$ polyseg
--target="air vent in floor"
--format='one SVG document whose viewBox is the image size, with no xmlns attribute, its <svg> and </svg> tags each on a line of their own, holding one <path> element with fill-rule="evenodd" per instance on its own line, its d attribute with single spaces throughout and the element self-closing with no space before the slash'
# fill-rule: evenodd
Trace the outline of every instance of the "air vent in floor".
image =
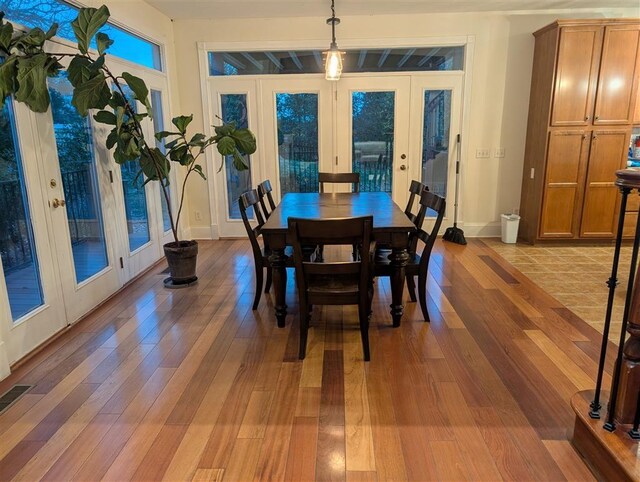
<svg viewBox="0 0 640 482">
<path fill-rule="evenodd" d="M 0 414 L 4 412 L 7 409 L 23 395 L 33 386 L 30 385 L 15 385 L 1 396 L 0 397 Z"/>
</svg>

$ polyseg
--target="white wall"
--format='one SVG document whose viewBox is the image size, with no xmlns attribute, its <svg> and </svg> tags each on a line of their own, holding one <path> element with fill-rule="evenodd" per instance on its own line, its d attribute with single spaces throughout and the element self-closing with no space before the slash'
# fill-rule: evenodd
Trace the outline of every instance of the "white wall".
<svg viewBox="0 0 640 482">
<path fill-rule="evenodd" d="M 461 199 L 462 218 L 468 235 L 497 235 L 499 230 L 499 214 L 519 206 L 525 135 L 534 41 L 532 32 L 558 18 L 585 18 L 639 16 L 640 8 L 593 11 L 507 14 L 500 13 L 445 14 L 343 17 L 337 30 L 338 42 L 342 39 L 371 39 L 375 46 L 387 46 L 385 39 L 426 37 L 475 36 L 475 51 L 471 75 L 472 82 L 466 150 L 463 154 L 463 193 Z M 329 39 L 330 31 L 323 18 L 280 18 L 274 19 L 200 20 L 174 20 L 175 48 L 179 82 L 180 105 L 182 113 L 194 113 L 194 129 L 203 129 L 202 106 L 197 49 L 197 42 L 254 42 L 259 50 L 261 41 L 288 41 L 294 49 L 298 41 Z M 187 190 L 189 201 L 189 222 L 193 234 L 208 233 L 212 222 L 207 191 L 198 179 L 191 182 Z M 505 158 L 475 159 L 475 149 L 503 147 L 507 150 Z M 194 215 L 195 210 L 202 212 L 202 220 L 196 221 Z M 208 165 L 208 176 L 215 171 Z"/>
</svg>

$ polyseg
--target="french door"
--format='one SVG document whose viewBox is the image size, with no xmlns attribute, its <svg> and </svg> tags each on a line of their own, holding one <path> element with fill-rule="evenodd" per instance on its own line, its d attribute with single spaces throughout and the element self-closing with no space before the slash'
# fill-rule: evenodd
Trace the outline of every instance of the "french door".
<svg viewBox="0 0 640 482">
<path fill-rule="evenodd" d="M 0 278 L 0 376 L 6 371 L 7 364 L 18 360 L 63 328 L 79 319 L 129 280 L 161 257 L 161 244 L 172 239 L 167 204 L 163 204 L 158 183 L 133 183 L 137 171 L 134 165 L 118 166 L 104 146 L 109 129 L 93 121 L 91 114 L 85 118 L 78 115 L 71 103 L 72 87 L 63 74 L 48 81 L 52 107 L 44 114 L 34 114 L 21 104 L 9 100 L 0 113 L 0 203 L 0 246 L 2 274 Z M 165 99 L 166 81 L 163 76 L 113 59 L 110 66 L 118 73 L 125 70 L 145 79 L 150 89 L 155 115 L 143 125 L 148 139 L 153 139 L 153 129 L 167 125 Z"/>
<path fill-rule="evenodd" d="M 404 206 L 408 198 L 408 187 L 412 179 L 421 180 L 433 191 L 446 197 L 455 178 L 455 138 L 460 131 L 461 111 L 462 73 L 439 73 L 375 76 L 364 74 L 347 75 L 337 82 L 328 82 L 317 75 L 275 76 L 257 76 L 247 79 L 217 77 L 210 81 L 211 121 L 219 117 L 253 129 L 259 140 L 258 151 L 247 160 L 251 166 L 250 171 L 237 172 L 229 161 L 215 177 L 217 212 L 220 236 L 245 236 L 236 200 L 241 193 L 256 186 L 262 179 L 270 179 L 277 199 L 288 192 L 318 192 L 317 172 L 358 172 L 360 176 L 360 191 L 387 191 L 400 206 Z M 337 192 L 348 190 L 348 186 L 336 185 L 328 188 Z"/>
</svg>

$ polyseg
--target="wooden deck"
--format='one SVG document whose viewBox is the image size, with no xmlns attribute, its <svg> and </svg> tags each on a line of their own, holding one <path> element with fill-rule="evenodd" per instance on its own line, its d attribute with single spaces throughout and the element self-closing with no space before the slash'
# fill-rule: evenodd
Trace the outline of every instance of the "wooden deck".
<svg viewBox="0 0 640 482">
<path fill-rule="evenodd" d="M 388 281 L 378 281 L 371 328 L 371 362 L 363 363 L 355 307 L 316 307 L 305 362 L 297 361 L 297 306 L 292 275 L 287 296 L 290 314 L 284 329 L 276 328 L 271 297 L 262 298 L 259 311 L 252 313 L 253 269 L 248 241 L 202 242 L 198 285 L 191 289 L 168 291 L 162 287 L 162 265 L 134 283 L 0 383 L 0 394 L 16 383 L 31 384 L 35 387 L 0 417 L 0 479 L 33 480 L 275 480 L 391 480 L 519 480 L 594 480 L 566 438 L 574 418 L 568 401 L 575 392 L 593 387 L 600 335 L 512 267 L 480 241 L 472 240 L 467 247 L 437 241 L 430 271 L 429 288 L 431 324 L 422 322 L 417 304 L 407 302 L 402 327 L 391 328 Z"/>
</svg>

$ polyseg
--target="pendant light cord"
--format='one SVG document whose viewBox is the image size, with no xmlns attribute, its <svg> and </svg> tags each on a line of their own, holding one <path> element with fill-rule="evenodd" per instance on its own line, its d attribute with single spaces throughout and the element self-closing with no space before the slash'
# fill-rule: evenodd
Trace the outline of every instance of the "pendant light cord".
<svg viewBox="0 0 640 482">
<path fill-rule="evenodd" d="M 336 41 L 335 30 L 336 21 L 338 20 L 335 15 L 335 0 L 332 0 L 331 4 L 331 8 L 332 14 L 330 21 L 331 21 L 332 29 L 332 42 L 331 46 L 333 47 L 333 46 L 337 47 Z"/>
</svg>

